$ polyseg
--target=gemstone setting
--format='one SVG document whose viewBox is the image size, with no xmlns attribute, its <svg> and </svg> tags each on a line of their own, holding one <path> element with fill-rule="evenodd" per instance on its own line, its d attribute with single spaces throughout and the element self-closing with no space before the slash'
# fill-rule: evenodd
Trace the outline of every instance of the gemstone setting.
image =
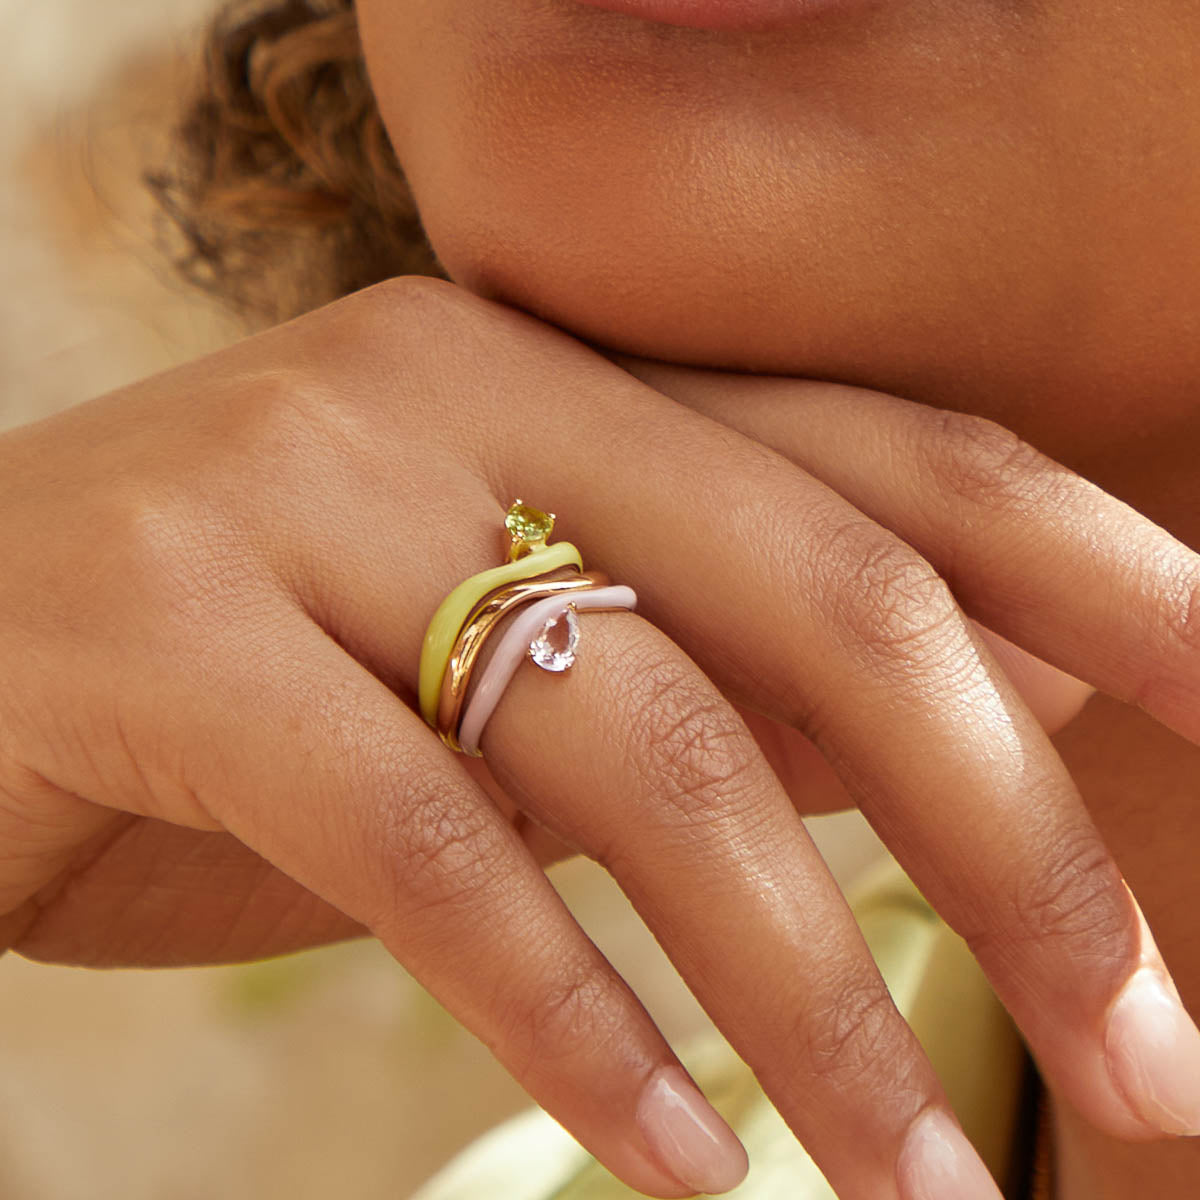
<svg viewBox="0 0 1200 1200">
<path fill-rule="evenodd" d="M 515 544 L 533 545 L 539 543 L 544 543 L 552 531 L 555 518 L 555 514 L 542 511 L 517 499 L 509 508 L 505 517 L 505 526 Z"/>
<path fill-rule="evenodd" d="M 574 664 L 579 640 L 579 625 L 577 612 L 573 604 L 568 604 L 562 614 L 550 618 L 531 642 L 529 648 L 529 656 L 536 665 L 547 671 L 560 672 L 567 670 Z"/>
</svg>

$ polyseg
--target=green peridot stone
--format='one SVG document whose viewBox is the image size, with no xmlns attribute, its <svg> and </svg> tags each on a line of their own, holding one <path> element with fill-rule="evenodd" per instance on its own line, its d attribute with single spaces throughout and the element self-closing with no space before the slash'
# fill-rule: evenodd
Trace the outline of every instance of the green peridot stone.
<svg viewBox="0 0 1200 1200">
<path fill-rule="evenodd" d="M 554 526 L 554 516 L 532 506 L 525 504 L 518 499 L 510 506 L 505 518 L 505 526 L 513 538 L 529 543 L 544 542 L 549 536 Z"/>
</svg>

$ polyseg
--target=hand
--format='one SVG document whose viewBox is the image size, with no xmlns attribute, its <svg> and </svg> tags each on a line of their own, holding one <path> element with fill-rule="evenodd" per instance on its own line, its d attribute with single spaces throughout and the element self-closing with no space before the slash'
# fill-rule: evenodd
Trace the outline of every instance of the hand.
<svg viewBox="0 0 1200 1200">
<path fill-rule="evenodd" d="M 368 929 L 499 1057 L 533 1096 L 614 1172 L 643 1192 L 670 1197 L 731 1186 L 745 1166 L 736 1143 L 696 1094 L 644 1009 L 567 913 L 528 849 L 529 821 L 608 867 L 842 1197 L 995 1196 L 947 1112 L 939 1082 L 887 995 L 842 898 L 731 698 L 812 740 L 923 890 L 972 947 L 1054 1083 L 1099 1128 L 1133 1138 L 1176 1129 L 1196 1099 L 1185 1091 L 1186 1043 L 1164 1049 L 1162 1029 L 1194 1032 L 1182 1014 L 1152 1007 L 1158 1036 L 1138 1040 L 1130 1006 L 1113 1000 L 1141 962 L 1166 978 L 1151 940 L 1063 765 L 954 594 L 1015 642 L 1197 738 L 1195 555 L 1129 509 L 981 422 L 874 397 L 875 436 L 896 447 L 954 590 L 927 558 L 789 458 L 647 386 L 557 330 L 440 282 L 399 279 L 0 440 L 0 663 L 0 907 L 9 944 L 36 958 L 89 962 L 198 962 L 270 953 Z M 519 670 L 483 735 L 486 762 L 511 806 L 497 805 L 413 710 L 421 637 L 438 602 L 464 577 L 500 561 L 500 517 L 515 495 L 560 514 L 555 534 L 639 595 L 639 613 L 585 613 L 580 662 L 563 677 Z M 954 533 L 963 513 L 978 517 L 971 540 Z"/>
</svg>

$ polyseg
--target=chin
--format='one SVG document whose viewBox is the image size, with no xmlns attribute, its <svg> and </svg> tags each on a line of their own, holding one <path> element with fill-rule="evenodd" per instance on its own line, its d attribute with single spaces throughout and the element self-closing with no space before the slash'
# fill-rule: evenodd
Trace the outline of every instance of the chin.
<svg viewBox="0 0 1200 1200">
<path fill-rule="evenodd" d="M 696 367 L 828 379 L 991 417 L 1048 449 L 1092 413 L 1124 411 L 1131 395 L 1193 394 L 1200 358 L 1195 329 L 1200 250 L 1190 177 L 1147 188 L 1146 148 L 1133 133 L 1158 121 L 1105 121 L 1106 109 L 1080 104 L 1103 57 L 1078 22 L 1060 28 L 1036 5 L 1014 22 L 1012 6 L 941 0 L 910 6 L 877 5 L 871 19 L 816 22 L 790 35 L 752 38 L 641 23 L 591 7 L 539 0 L 359 0 L 363 44 L 380 108 L 430 241 L 451 280 L 482 296 L 520 308 L 599 348 Z M 1191 141 L 1163 125 L 1154 142 L 1154 163 L 1195 162 Z M 1151 62 L 1157 36 L 1150 18 L 1129 36 Z M 1065 83 L 1031 47 L 1080 68 Z M 1173 97 L 1179 88 L 1166 76 L 1155 83 Z M 1141 103 L 1142 81 L 1124 98 Z"/>
<path fill-rule="evenodd" d="M 484 220 L 479 211 L 442 213 L 429 223 L 429 236 L 451 280 L 480 296 L 519 308 L 599 349 L 702 368 L 823 379 L 890 392 L 945 407 L 983 408 L 994 398 L 1030 395 L 1032 374 L 1048 387 L 1061 360 L 1052 355 L 1039 366 L 1038 347 L 1010 322 L 1019 316 L 1013 292 L 1003 306 L 986 276 L 976 294 L 960 280 L 931 277 L 931 271 L 897 260 L 887 269 L 863 261 L 855 250 L 839 254 L 827 242 L 820 256 L 795 245 L 780 247 L 750 229 L 717 242 L 707 230 L 688 231 L 675 216 L 671 228 L 633 222 L 610 228 L 602 220 L 530 221 L 492 207 Z M 929 256 L 933 273 L 946 270 L 946 259 Z"/>
</svg>

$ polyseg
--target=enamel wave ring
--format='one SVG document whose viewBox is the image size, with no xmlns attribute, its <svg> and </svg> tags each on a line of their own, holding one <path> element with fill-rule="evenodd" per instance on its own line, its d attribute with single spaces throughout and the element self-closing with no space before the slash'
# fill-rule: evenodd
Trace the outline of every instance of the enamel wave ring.
<svg viewBox="0 0 1200 1200">
<path fill-rule="evenodd" d="M 450 748 L 478 757 L 482 731 L 518 666 L 527 657 L 544 670 L 561 674 L 574 665 L 580 641 L 579 611 L 633 609 L 637 598 L 630 586 L 612 585 L 602 571 L 583 571 L 581 555 L 570 542 L 547 543 L 556 516 L 515 500 L 504 520 L 509 539 L 506 563 L 468 577 L 448 594 L 430 620 L 423 642 L 419 670 L 419 702 L 422 715 Z"/>
</svg>

